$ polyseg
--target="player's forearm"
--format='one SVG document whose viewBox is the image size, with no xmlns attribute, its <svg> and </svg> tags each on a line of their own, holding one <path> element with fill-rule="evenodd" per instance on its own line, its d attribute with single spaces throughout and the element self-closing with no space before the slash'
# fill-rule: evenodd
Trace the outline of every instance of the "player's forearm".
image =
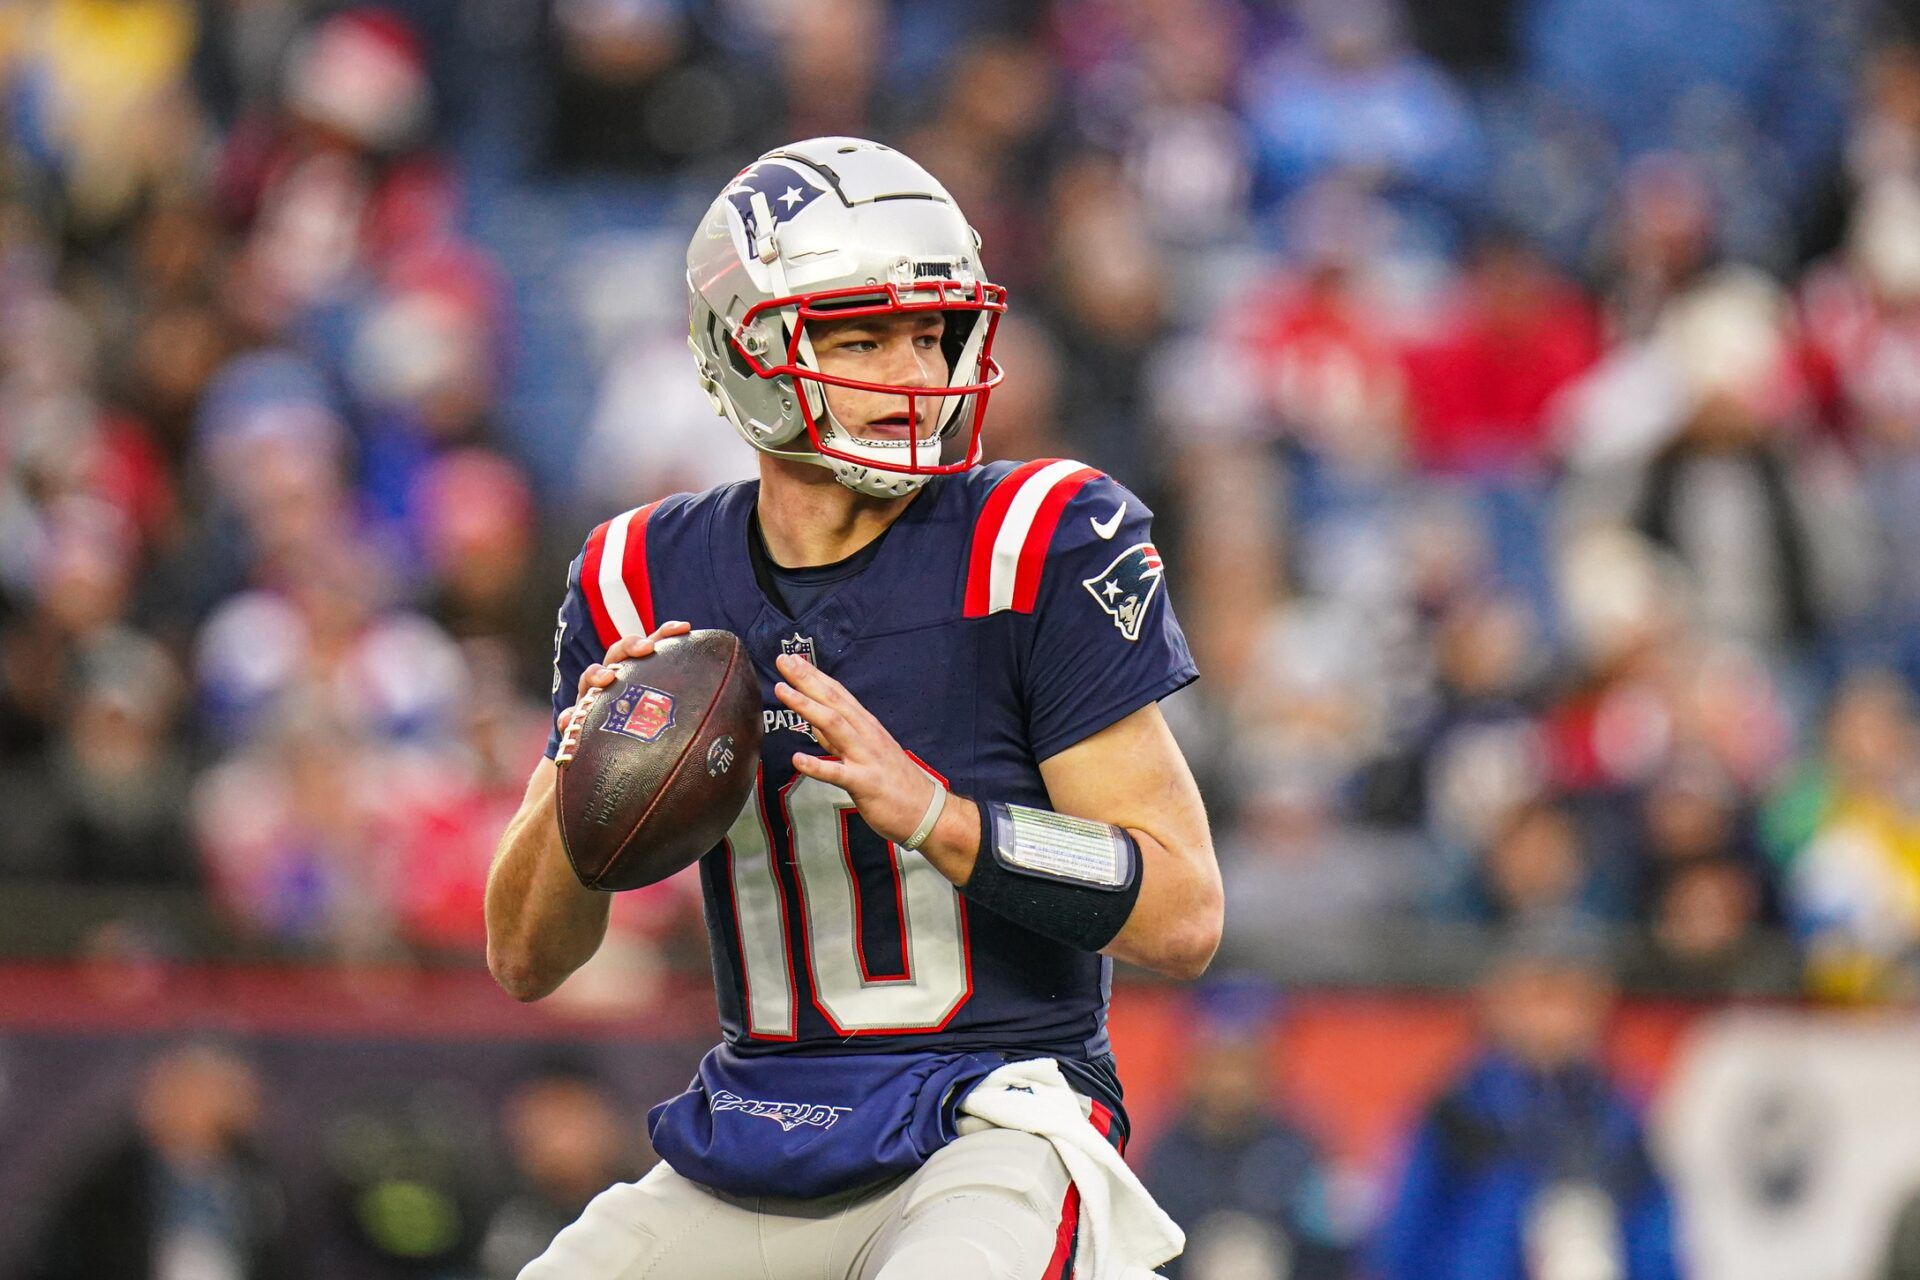
<svg viewBox="0 0 1920 1280">
<path fill-rule="evenodd" d="M 921 852 L 940 873 L 957 886 L 964 886 L 971 874 L 980 848 L 980 814 L 974 801 L 953 793 L 948 799 L 935 828 L 921 848 Z"/>
<path fill-rule="evenodd" d="M 501 986 L 516 998 L 527 1002 L 547 996 L 596 951 L 605 934 L 611 895 L 583 888 L 573 874 L 562 846 L 554 803 L 556 771 L 551 762 L 543 761 L 530 781 L 527 796 L 503 836 L 488 879 L 485 904 L 489 969 Z"/>
<path fill-rule="evenodd" d="M 1204 972 L 1218 947 L 1223 923 L 1223 897 L 1211 849 L 1177 852 L 1143 829 L 1128 828 L 1138 848 L 1141 865 L 1140 892 L 1118 933 L 1101 951 L 1109 956 L 1177 978 L 1189 980 Z M 952 795 L 922 852 L 948 880 L 965 889 L 981 854 L 981 822 L 979 806 L 967 797 Z"/>
<path fill-rule="evenodd" d="M 1210 964 L 1221 939 L 1224 916 L 1223 892 L 1211 850 L 1180 851 L 1169 847 L 1142 829 L 1130 828 L 1139 849 L 1142 866 L 1140 893 L 1124 926 L 1102 953 L 1183 981 L 1198 978 Z"/>
<path fill-rule="evenodd" d="M 1149 705 L 1041 763 L 1049 794 L 1060 812 L 1124 827 L 1136 846 L 1139 864 L 1138 894 L 1123 924 L 1099 947 L 1104 954 L 1186 981 L 1205 971 L 1218 947 L 1223 925 L 1223 893 L 1205 809 L 1189 768 L 1157 705 Z"/>
</svg>

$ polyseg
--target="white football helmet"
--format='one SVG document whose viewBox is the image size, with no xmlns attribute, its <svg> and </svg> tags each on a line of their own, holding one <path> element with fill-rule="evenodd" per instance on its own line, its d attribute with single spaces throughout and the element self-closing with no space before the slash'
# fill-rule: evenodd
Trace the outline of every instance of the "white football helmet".
<svg viewBox="0 0 1920 1280">
<path fill-rule="evenodd" d="M 769 454 L 828 467 L 846 487 L 870 496 L 895 497 L 911 492 L 933 475 L 963 471 L 979 462 L 981 426 L 989 393 L 1003 376 L 990 351 L 1006 292 L 986 279 L 979 257 L 979 239 L 944 188 L 924 168 L 891 147 L 855 138 L 832 137 L 807 140 L 766 153 L 740 173 L 710 206 L 687 251 L 690 335 L 702 385 L 713 405 L 753 447 Z M 946 385 L 913 387 L 860 381 L 821 373 L 807 331 L 807 321 L 939 311 L 947 319 L 942 344 L 949 371 Z M 849 430 L 828 412 L 823 384 L 905 397 L 908 423 L 919 424 L 924 397 L 939 401 L 930 438 L 911 428 L 904 438 L 865 438 Z M 965 427 L 968 439 L 954 461 L 943 461 L 944 445 Z"/>
</svg>

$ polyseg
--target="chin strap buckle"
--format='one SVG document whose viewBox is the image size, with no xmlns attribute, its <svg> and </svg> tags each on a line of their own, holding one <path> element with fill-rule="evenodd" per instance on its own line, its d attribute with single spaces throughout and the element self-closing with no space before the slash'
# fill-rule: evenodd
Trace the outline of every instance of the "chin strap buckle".
<svg viewBox="0 0 1920 1280">
<path fill-rule="evenodd" d="M 758 260 L 763 264 L 773 264 L 778 258 L 776 222 L 773 216 L 765 193 L 755 189 L 751 194 L 750 202 L 755 221 L 754 236 Z"/>
</svg>

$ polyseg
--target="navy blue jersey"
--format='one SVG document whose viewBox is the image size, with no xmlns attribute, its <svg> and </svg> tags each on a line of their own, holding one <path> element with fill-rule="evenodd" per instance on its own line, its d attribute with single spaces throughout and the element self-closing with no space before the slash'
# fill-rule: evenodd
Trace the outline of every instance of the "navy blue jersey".
<svg viewBox="0 0 1920 1280">
<path fill-rule="evenodd" d="M 808 1099 L 746 1097 L 760 1082 L 819 1075 L 824 1063 L 802 1069 L 792 1059 L 871 1054 L 872 1065 L 957 1060 L 1055 1056 L 1083 1090 L 1118 1108 L 1105 1027 L 1111 961 L 1051 940 L 968 902 L 923 857 L 882 840 L 865 825 L 844 790 L 792 770 L 793 752 L 824 753 L 807 724 L 774 697 L 775 657 L 799 651 L 840 680 L 919 762 L 963 796 L 1050 807 L 1039 763 L 1192 681 L 1197 672 L 1171 607 L 1145 504 L 1106 475 L 1067 460 L 988 466 L 932 481 L 907 505 L 864 570 L 789 618 L 769 601 L 757 583 L 749 542 L 757 482 L 668 498 L 596 528 L 574 565 L 556 639 L 555 714 L 572 702 L 580 672 L 622 634 L 643 634 L 670 618 L 739 634 L 762 677 L 765 738 L 757 790 L 724 842 L 699 863 L 722 1026 L 725 1087 L 710 1078 L 706 1092 L 748 1107 L 809 1107 Z M 838 1076 L 859 1074 L 850 1057 Z"/>
</svg>

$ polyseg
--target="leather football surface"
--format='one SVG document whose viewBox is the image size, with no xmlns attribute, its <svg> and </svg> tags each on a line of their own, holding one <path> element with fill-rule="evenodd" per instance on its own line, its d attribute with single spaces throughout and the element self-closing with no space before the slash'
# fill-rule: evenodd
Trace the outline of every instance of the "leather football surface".
<svg viewBox="0 0 1920 1280">
<path fill-rule="evenodd" d="M 651 655 L 618 664 L 615 682 L 601 691 L 588 710 L 572 759 L 560 768 L 557 801 L 563 845 L 577 878 L 588 888 L 612 891 L 638 888 L 675 874 L 719 843 L 747 801 L 758 766 L 762 733 L 759 679 L 743 646 L 732 632 L 708 628 L 661 641 Z"/>
</svg>

